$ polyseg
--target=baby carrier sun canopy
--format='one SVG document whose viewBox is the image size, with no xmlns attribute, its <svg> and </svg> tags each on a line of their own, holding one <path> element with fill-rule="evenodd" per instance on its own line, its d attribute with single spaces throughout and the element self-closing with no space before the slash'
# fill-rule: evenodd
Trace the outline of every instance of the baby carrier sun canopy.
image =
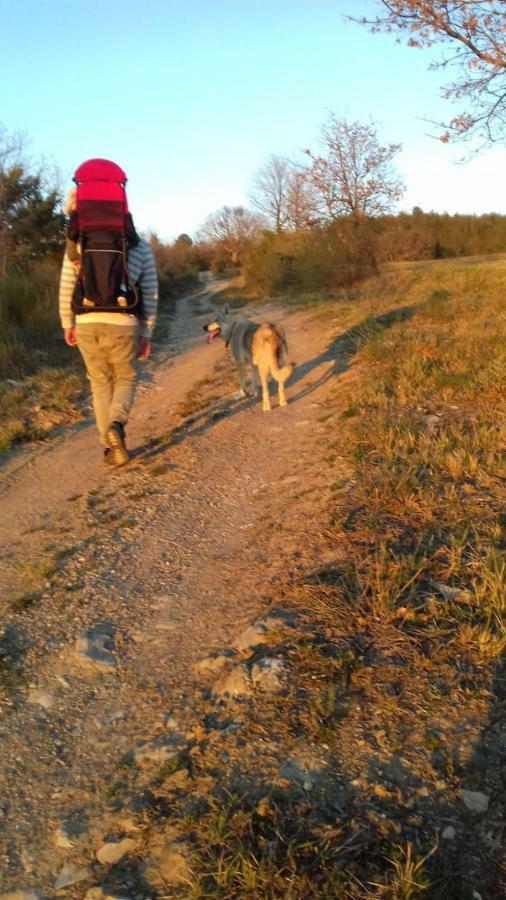
<svg viewBox="0 0 506 900">
<path fill-rule="evenodd" d="M 127 312 L 142 317 L 140 291 L 138 286 L 131 283 L 127 267 L 127 251 L 129 246 L 134 246 L 138 241 L 129 211 L 125 189 L 127 178 L 122 168 L 110 160 L 97 158 L 86 161 L 78 167 L 74 175 L 76 186 L 75 209 L 72 213 L 67 231 L 67 238 L 78 245 L 80 268 L 72 302 L 74 312 L 80 314 L 91 312 Z"/>
<path fill-rule="evenodd" d="M 80 231 L 99 229 L 107 229 L 124 233 L 126 229 L 125 219 L 128 212 L 128 207 L 125 189 L 127 178 L 125 173 L 117 164 L 105 159 L 92 159 L 79 166 L 74 175 L 74 180 L 77 184 L 76 201 L 76 209 Z"/>
</svg>

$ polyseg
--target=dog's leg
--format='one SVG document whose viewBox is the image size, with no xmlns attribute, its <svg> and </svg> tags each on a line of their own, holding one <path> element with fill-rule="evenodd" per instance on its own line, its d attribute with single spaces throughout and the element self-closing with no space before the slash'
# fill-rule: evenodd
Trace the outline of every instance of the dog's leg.
<svg viewBox="0 0 506 900">
<path fill-rule="evenodd" d="M 284 341 L 274 350 L 270 364 L 270 372 L 272 376 L 278 383 L 279 407 L 286 407 L 287 403 L 285 391 L 285 381 L 291 376 L 293 369 L 293 365 L 284 365 L 284 349 L 285 343 Z"/>
<path fill-rule="evenodd" d="M 285 392 L 285 388 L 284 379 L 278 381 L 279 405 L 281 407 L 287 406 L 287 402 Z"/>
<path fill-rule="evenodd" d="M 246 385 L 247 375 L 247 371 L 245 365 L 241 365 L 237 368 L 239 369 L 240 385 L 240 391 L 239 393 L 241 398 L 247 397 Z"/>
<path fill-rule="evenodd" d="M 253 396 L 257 398 L 259 388 L 257 368 L 255 365 L 252 365 L 251 370 L 251 387 Z"/>
<path fill-rule="evenodd" d="M 263 411 L 270 411 L 271 407 L 269 398 L 268 379 L 268 375 L 269 369 L 268 365 L 266 366 L 259 365 L 259 373 L 262 389 L 262 407 Z"/>
</svg>

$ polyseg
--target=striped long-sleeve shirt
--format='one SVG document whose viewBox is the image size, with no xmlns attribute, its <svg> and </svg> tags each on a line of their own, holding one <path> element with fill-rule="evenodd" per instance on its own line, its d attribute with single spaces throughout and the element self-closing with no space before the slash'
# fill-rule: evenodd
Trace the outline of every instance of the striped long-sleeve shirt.
<svg viewBox="0 0 506 900">
<path fill-rule="evenodd" d="M 143 299 L 144 318 L 140 322 L 140 334 L 151 338 L 157 312 L 158 298 L 158 282 L 154 257 L 149 244 L 141 239 L 138 245 L 129 249 L 127 253 L 127 262 L 129 275 L 133 283 L 140 286 Z M 65 253 L 61 272 L 59 294 L 59 309 L 62 328 L 70 328 L 76 324 L 99 323 L 131 326 L 137 320 L 133 315 L 120 312 L 91 312 L 75 316 L 71 306 L 73 292 L 77 279 L 77 270 Z"/>
</svg>

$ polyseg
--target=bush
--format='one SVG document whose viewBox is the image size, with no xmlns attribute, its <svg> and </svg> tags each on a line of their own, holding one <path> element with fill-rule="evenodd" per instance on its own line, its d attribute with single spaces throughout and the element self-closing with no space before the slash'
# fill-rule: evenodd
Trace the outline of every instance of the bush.
<svg viewBox="0 0 506 900">
<path fill-rule="evenodd" d="M 49 263 L 40 263 L 27 273 L 9 272 L 0 283 L 0 378 L 35 371 L 40 364 L 49 358 L 51 346 L 51 339 L 60 333 L 57 302 L 59 273 L 56 265 Z"/>
<path fill-rule="evenodd" d="M 305 290 L 334 288 L 347 285 L 376 272 L 376 264 L 369 236 L 369 229 L 347 219 L 329 226 L 281 233 L 264 232 L 261 238 L 252 245 L 245 262 L 244 273 L 247 287 L 272 293 L 280 292 L 288 289 Z"/>
<path fill-rule="evenodd" d="M 58 270 L 56 266 L 46 263 L 41 263 L 29 273 L 19 274 L 10 272 L 0 283 L 0 321 L 2 325 L 2 330 L 13 328 L 30 329 L 48 331 L 54 330 L 58 323 L 58 308 L 56 300 L 58 289 Z"/>
</svg>

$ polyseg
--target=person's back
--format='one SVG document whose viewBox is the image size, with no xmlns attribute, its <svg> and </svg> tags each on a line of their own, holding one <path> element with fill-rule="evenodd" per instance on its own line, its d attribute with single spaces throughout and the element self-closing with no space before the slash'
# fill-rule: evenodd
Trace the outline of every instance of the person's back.
<svg viewBox="0 0 506 900">
<path fill-rule="evenodd" d="M 158 285 L 154 257 L 148 243 L 137 236 L 127 205 L 123 182 L 116 182 L 106 198 L 107 191 L 99 179 L 79 181 L 86 174 L 120 173 L 126 182 L 123 170 L 106 160 L 91 160 L 76 169 L 77 187 L 75 209 L 71 209 L 66 248 L 61 271 L 59 298 L 60 316 L 66 343 L 70 346 L 78 346 L 86 367 L 91 386 L 96 422 L 106 461 L 122 466 L 129 459 L 125 444 L 125 427 L 133 400 L 135 379 L 135 358 L 148 358 L 151 350 L 151 339 L 157 311 Z"/>
</svg>

